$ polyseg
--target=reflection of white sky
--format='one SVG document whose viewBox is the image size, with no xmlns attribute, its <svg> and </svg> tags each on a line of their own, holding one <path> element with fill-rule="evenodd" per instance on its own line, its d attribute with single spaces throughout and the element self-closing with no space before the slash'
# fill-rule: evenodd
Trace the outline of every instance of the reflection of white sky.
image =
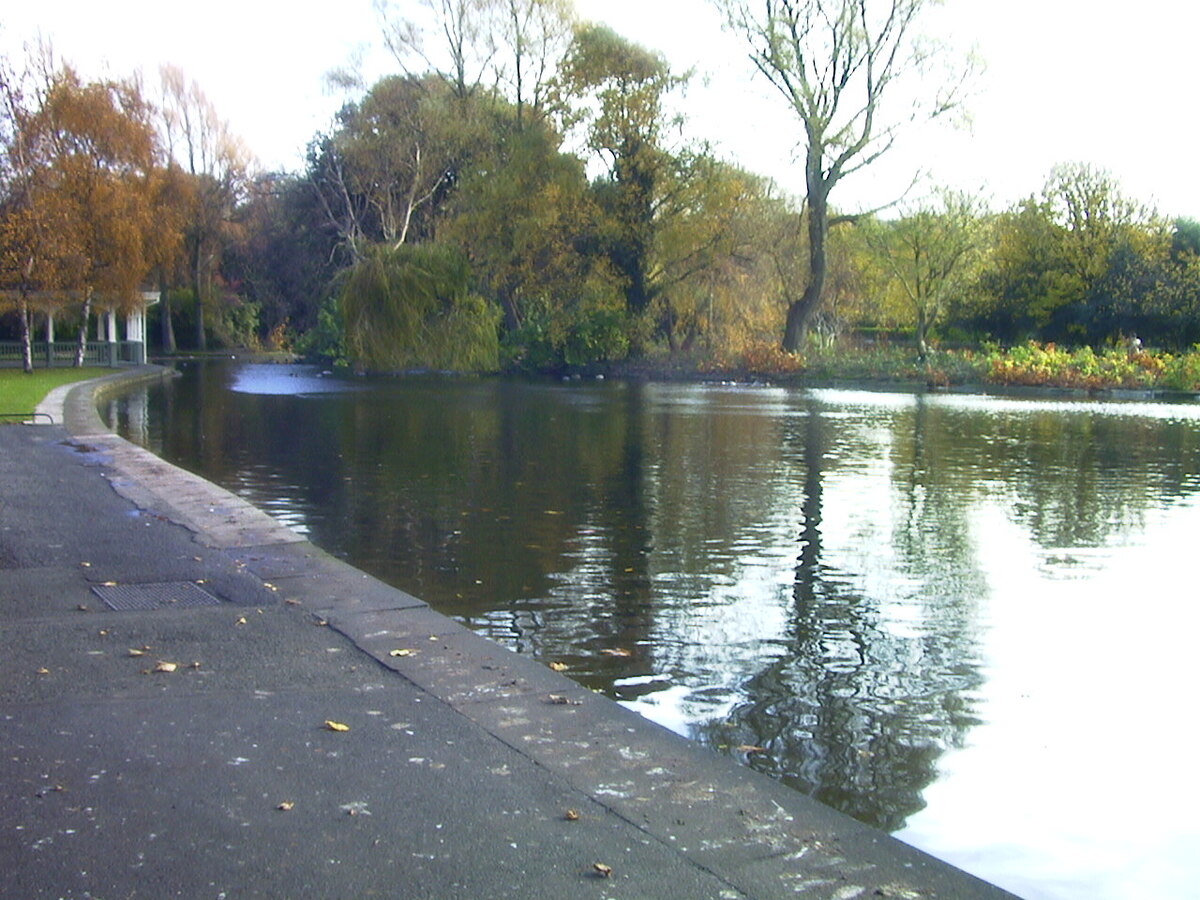
<svg viewBox="0 0 1200 900">
<path fill-rule="evenodd" d="M 912 817 L 900 837 L 1028 897 L 1124 898 L 1170 896 L 1194 873 L 1200 829 L 1195 813 L 1200 797 L 1191 751 L 1195 642 L 1200 616 L 1194 592 L 1185 595 L 1180 587 L 1194 584 L 1194 540 L 1200 532 L 1200 503 L 1194 499 L 1157 515 L 1135 545 L 1110 548 L 1103 570 L 1046 571 L 1045 554 L 997 504 L 981 505 L 971 524 L 980 541 L 991 548 L 985 560 L 990 627 L 982 633 L 988 666 L 979 726 L 970 733 L 968 747 L 943 756 L 939 780 L 925 791 L 928 809 Z"/>
</svg>

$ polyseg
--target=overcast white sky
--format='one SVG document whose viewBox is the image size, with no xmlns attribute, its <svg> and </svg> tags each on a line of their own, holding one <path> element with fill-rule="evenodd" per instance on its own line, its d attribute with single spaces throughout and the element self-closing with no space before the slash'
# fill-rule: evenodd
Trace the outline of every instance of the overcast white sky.
<svg viewBox="0 0 1200 900">
<path fill-rule="evenodd" d="M 971 105 L 973 130 L 917 130 L 881 164 L 840 185 L 832 200 L 843 207 L 878 205 L 903 189 L 917 168 L 928 172 L 934 181 L 987 194 L 1001 207 L 1040 189 L 1053 164 L 1082 161 L 1112 171 L 1129 195 L 1168 214 L 1200 218 L 1200 110 L 1194 61 L 1200 41 L 1200 5 L 1180 0 L 1141 0 L 1136 4 L 1096 0 L 949 0 L 928 24 L 960 48 L 976 47 L 987 66 Z M 157 0 L 44 0 L 9 6 L 0 25 L 0 43 L 8 54 L 39 32 L 50 38 L 59 54 L 87 74 L 144 72 L 148 85 L 156 85 L 159 63 L 173 62 L 199 83 L 266 168 L 298 169 L 307 140 L 328 123 L 340 100 L 324 90 L 323 73 L 346 62 L 357 46 L 378 44 L 379 27 L 370 0 L 346 0 L 321 4 L 300 0 L 210 0 L 198 5 L 170 4 Z M 741 43 L 720 29 L 720 16 L 703 0 L 575 0 L 582 16 L 605 22 L 630 39 L 665 53 L 676 69 L 696 68 L 695 81 L 685 100 L 690 136 L 711 141 L 718 152 L 797 191 L 803 182 L 792 155 L 800 131 L 785 106 L 750 75 Z M 381 74 L 387 61 L 377 52 L 372 75 Z"/>
</svg>

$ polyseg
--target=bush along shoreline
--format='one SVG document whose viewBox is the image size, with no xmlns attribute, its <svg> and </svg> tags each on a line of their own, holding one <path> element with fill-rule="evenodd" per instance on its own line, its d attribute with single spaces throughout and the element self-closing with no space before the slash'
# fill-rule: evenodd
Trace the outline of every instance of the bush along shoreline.
<svg viewBox="0 0 1200 900">
<path fill-rule="evenodd" d="M 1097 351 L 1089 347 L 1066 349 L 1051 343 L 1030 342 L 1010 348 L 987 346 L 980 349 L 933 349 L 922 361 L 912 348 L 885 344 L 858 347 L 812 345 L 804 354 L 788 354 L 775 347 L 759 346 L 731 359 L 650 358 L 569 370 L 555 374 L 652 380 L 762 382 L 800 386 L 859 385 L 908 389 L 983 390 L 1044 389 L 1099 394 L 1126 392 L 1185 398 L 1200 395 L 1200 346 L 1182 354 L 1116 346 Z"/>
</svg>

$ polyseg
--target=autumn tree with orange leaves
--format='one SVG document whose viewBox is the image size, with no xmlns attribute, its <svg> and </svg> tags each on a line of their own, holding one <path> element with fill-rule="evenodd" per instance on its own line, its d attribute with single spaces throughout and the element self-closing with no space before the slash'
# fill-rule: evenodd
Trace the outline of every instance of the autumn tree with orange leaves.
<svg viewBox="0 0 1200 900">
<path fill-rule="evenodd" d="M 55 66 L 46 51 L 21 77 L 5 61 L 3 194 L 0 198 L 5 282 L 26 298 L 36 289 L 43 296 L 57 296 L 59 306 L 74 296 L 80 304 L 80 329 L 75 364 L 82 366 L 92 308 L 98 298 L 111 309 L 129 309 L 152 268 L 178 249 L 179 233 L 161 213 L 164 182 L 160 147 L 152 121 L 152 111 L 136 81 L 108 79 L 86 82 L 69 65 Z"/>
</svg>

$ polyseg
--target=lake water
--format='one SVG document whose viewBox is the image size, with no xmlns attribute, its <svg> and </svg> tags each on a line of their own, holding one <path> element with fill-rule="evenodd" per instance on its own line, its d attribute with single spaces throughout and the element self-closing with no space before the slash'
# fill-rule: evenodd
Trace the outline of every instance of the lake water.
<svg viewBox="0 0 1200 900">
<path fill-rule="evenodd" d="M 1200 881 L 1200 778 L 1193 763 L 1200 559 L 1200 406 L 725 386 L 441 379 L 341 381 L 308 367 L 209 364 L 187 366 L 181 379 L 113 404 L 108 416 L 129 437 L 245 497 L 322 546 L 516 651 L 568 666 L 567 674 L 652 719 L 1029 899 L 1195 897 Z"/>
</svg>

